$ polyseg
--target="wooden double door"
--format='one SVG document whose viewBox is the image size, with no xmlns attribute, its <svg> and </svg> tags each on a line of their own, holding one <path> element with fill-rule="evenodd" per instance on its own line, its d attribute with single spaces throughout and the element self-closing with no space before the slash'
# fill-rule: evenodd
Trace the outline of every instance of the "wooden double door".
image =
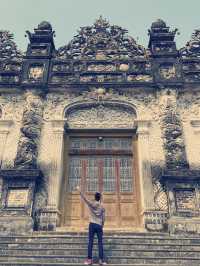
<svg viewBox="0 0 200 266">
<path fill-rule="evenodd" d="M 83 192 L 89 200 L 94 200 L 94 194 L 97 190 L 103 194 L 103 204 L 106 210 L 106 216 L 105 229 L 118 229 L 122 230 L 138 228 L 140 223 L 139 214 L 139 188 L 137 172 L 136 139 L 131 135 L 124 135 L 112 136 L 108 134 L 98 136 L 94 135 L 85 136 L 73 135 L 69 135 L 65 145 L 65 149 L 66 159 L 64 164 L 65 174 L 65 187 L 62 194 L 63 212 L 62 225 L 80 231 L 86 229 L 88 222 L 88 211 L 87 207 L 80 199 L 80 197 L 76 190 L 77 185 L 81 186 Z"/>
</svg>

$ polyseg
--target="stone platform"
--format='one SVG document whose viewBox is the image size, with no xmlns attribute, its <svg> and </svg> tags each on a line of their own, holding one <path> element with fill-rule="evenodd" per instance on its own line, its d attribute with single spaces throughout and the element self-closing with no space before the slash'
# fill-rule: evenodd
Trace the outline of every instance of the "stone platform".
<svg viewBox="0 0 200 266">
<path fill-rule="evenodd" d="M 105 233 L 104 240 L 104 244 L 105 256 L 108 263 L 113 266 L 115 265 L 154 266 L 166 265 L 171 266 L 187 266 L 200 265 L 200 238 L 176 236 L 170 236 L 166 234 L 125 233 Z M 0 236 L 0 266 L 9 265 L 9 266 L 26 265 L 30 265 L 34 266 L 39 265 L 71 265 L 75 266 L 82 265 L 87 253 L 87 237 L 86 233 L 62 233 L 57 232 L 53 233 L 36 233 L 20 236 Z M 93 255 L 94 259 L 94 264 L 97 263 L 97 251 L 96 240 L 95 242 Z"/>
</svg>

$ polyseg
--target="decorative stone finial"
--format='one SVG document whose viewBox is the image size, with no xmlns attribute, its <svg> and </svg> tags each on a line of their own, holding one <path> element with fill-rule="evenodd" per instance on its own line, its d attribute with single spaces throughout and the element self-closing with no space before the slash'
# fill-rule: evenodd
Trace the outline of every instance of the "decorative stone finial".
<svg viewBox="0 0 200 266">
<path fill-rule="evenodd" d="M 156 21 L 152 23 L 151 28 L 166 28 L 166 23 L 161 19 L 157 19 Z"/>
<path fill-rule="evenodd" d="M 96 27 L 97 28 L 105 28 L 109 27 L 109 23 L 105 18 L 104 20 L 101 14 L 100 17 L 96 20 L 94 24 Z"/>
<path fill-rule="evenodd" d="M 48 30 L 52 31 L 52 27 L 50 23 L 46 21 L 42 21 L 38 26 L 38 29 L 41 30 Z"/>
<path fill-rule="evenodd" d="M 175 37 L 177 30 L 178 29 L 170 30 L 170 29 L 163 20 L 159 19 L 158 20 L 152 23 L 151 28 L 148 32 L 150 37 L 148 46 L 150 49 L 152 55 L 155 56 L 173 56 L 173 57 L 178 55 L 178 52 L 176 48 Z"/>
</svg>

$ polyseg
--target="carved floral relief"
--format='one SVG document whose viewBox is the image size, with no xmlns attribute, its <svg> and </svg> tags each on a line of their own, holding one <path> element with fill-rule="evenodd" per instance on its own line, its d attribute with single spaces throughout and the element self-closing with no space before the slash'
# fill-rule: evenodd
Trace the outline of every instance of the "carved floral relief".
<svg viewBox="0 0 200 266">
<path fill-rule="evenodd" d="M 172 79 L 176 77 L 176 69 L 174 65 L 163 65 L 165 66 L 160 66 L 159 73 L 160 71 L 160 76 L 165 79 Z"/>
<path fill-rule="evenodd" d="M 29 69 L 28 78 L 31 80 L 38 81 L 36 80 L 41 80 L 43 77 L 44 70 L 44 66 L 31 66 Z"/>
<path fill-rule="evenodd" d="M 104 104 L 100 104 L 95 107 L 88 107 L 78 110 L 76 110 L 68 115 L 66 118 L 67 118 L 67 122 L 70 128 L 133 128 L 134 124 L 135 116 L 135 114 L 129 110 L 124 109 L 126 108 L 121 108 L 118 106 L 104 106 Z"/>
</svg>

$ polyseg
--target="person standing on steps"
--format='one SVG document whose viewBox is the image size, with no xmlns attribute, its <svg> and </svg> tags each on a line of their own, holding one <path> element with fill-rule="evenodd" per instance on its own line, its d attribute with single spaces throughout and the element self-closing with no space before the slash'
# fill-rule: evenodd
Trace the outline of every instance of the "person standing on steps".
<svg viewBox="0 0 200 266">
<path fill-rule="evenodd" d="M 99 265 L 104 265 L 108 264 L 104 261 L 103 248 L 103 241 L 102 243 L 103 235 L 103 228 L 105 220 L 105 210 L 101 203 L 101 194 L 97 191 L 94 195 L 94 202 L 89 201 L 84 195 L 81 191 L 79 186 L 77 186 L 77 190 L 79 191 L 81 198 L 87 206 L 89 210 L 89 221 L 90 219 L 89 226 L 89 231 L 88 252 L 88 256 L 84 263 L 86 265 L 92 265 L 92 255 L 93 243 L 95 232 L 97 235 L 98 240 L 99 260 Z"/>
</svg>

